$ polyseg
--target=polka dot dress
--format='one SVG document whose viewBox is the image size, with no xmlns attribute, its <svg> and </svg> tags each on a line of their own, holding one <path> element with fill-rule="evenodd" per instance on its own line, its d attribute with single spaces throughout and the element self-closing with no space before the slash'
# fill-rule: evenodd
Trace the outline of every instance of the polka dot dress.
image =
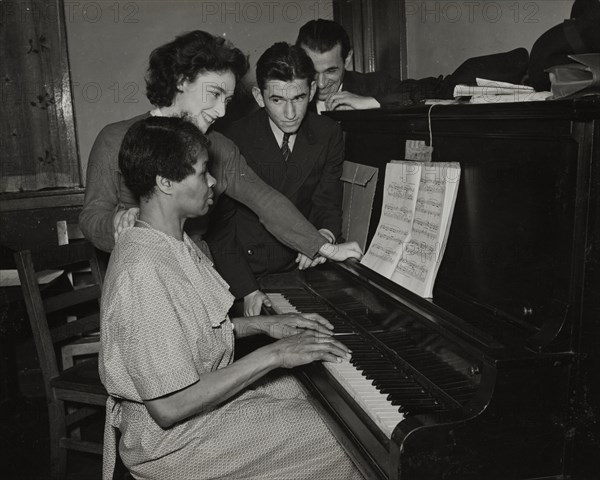
<svg viewBox="0 0 600 480">
<path fill-rule="evenodd" d="M 187 236 L 181 241 L 153 229 L 135 227 L 122 233 L 112 254 L 102 297 L 100 375 L 111 397 L 107 405 L 107 426 L 105 436 L 105 478 L 111 478 L 115 451 L 113 426 L 121 431 L 119 452 L 124 464 L 136 479 L 176 480 L 227 479 L 299 479 L 348 480 L 362 478 L 310 403 L 302 386 L 284 371 L 275 371 L 215 408 L 210 408 L 167 429 L 162 429 L 152 419 L 141 400 L 160 397 L 185 388 L 199 381 L 202 374 L 227 366 L 232 362 L 234 345 L 233 327 L 227 316 L 233 299 L 225 282 L 214 269 L 208 259 Z"/>
</svg>

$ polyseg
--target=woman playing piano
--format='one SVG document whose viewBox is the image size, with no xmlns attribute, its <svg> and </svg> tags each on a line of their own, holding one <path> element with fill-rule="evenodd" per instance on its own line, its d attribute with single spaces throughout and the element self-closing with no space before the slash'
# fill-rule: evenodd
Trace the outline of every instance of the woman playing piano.
<svg viewBox="0 0 600 480">
<path fill-rule="evenodd" d="M 348 349 L 331 336 L 331 325 L 319 315 L 262 316 L 230 319 L 226 316 L 234 298 L 208 259 L 182 230 L 186 219 L 206 214 L 213 199 L 215 180 L 208 171 L 207 138 L 192 124 L 178 117 L 149 117 L 136 122 L 125 135 L 119 155 L 119 166 L 128 187 L 140 200 L 140 213 L 135 227 L 124 230 L 118 238 L 109 263 L 102 299 L 100 374 L 110 396 L 107 405 L 107 430 L 105 438 L 105 478 L 111 478 L 115 450 L 113 426 L 121 430 L 120 456 L 134 478 L 153 479 L 253 478 L 258 479 L 343 479 L 362 478 L 307 399 L 301 386 L 278 367 L 289 368 L 315 361 L 339 361 L 349 355 Z M 233 362 L 234 339 L 262 332 L 278 340 Z"/>
</svg>

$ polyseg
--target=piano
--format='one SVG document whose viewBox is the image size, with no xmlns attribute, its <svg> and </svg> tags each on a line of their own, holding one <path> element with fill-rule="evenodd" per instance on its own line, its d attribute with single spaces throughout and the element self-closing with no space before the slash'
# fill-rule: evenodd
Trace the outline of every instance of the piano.
<svg viewBox="0 0 600 480">
<path fill-rule="evenodd" d="M 334 324 L 337 338 L 352 350 L 352 361 L 339 364 L 310 364 L 296 372 L 312 394 L 319 410 L 366 478 L 412 480 L 600 479 L 600 97 L 565 101 L 490 105 L 421 106 L 408 109 L 329 113 L 340 122 L 345 133 L 346 159 L 380 169 L 367 241 L 373 237 L 380 216 L 385 164 L 394 159 L 403 159 L 405 140 L 433 140 L 433 162 L 460 162 L 462 174 L 448 242 L 431 299 L 421 298 L 354 261 L 308 269 L 302 283 L 269 293 L 276 311 L 318 312 Z"/>
</svg>

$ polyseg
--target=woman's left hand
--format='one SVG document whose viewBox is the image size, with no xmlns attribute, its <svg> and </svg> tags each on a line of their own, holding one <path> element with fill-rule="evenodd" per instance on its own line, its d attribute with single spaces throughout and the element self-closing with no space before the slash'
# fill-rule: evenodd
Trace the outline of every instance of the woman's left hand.
<svg viewBox="0 0 600 480">
<path fill-rule="evenodd" d="M 291 313 L 282 315 L 260 316 L 261 329 L 264 333 L 274 338 L 279 339 L 298 334 L 306 330 L 311 330 L 321 334 L 329 336 L 333 335 L 333 325 L 320 315 L 315 313 L 297 314 L 299 313 Z"/>
</svg>

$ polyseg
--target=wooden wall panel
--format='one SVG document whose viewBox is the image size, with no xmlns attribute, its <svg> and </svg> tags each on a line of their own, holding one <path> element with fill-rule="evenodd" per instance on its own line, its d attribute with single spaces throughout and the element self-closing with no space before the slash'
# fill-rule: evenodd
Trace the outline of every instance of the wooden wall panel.
<svg viewBox="0 0 600 480">
<path fill-rule="evenodd" d="M 344 27 L 348 34 L 354 49 L 354 61 L 353 70 L 361 72 L 383 71 L 396 78 L 403 79 L 407 76 L 407 53 L 405 0 L 334 0 L 334 19 Z"/>
</svg>

